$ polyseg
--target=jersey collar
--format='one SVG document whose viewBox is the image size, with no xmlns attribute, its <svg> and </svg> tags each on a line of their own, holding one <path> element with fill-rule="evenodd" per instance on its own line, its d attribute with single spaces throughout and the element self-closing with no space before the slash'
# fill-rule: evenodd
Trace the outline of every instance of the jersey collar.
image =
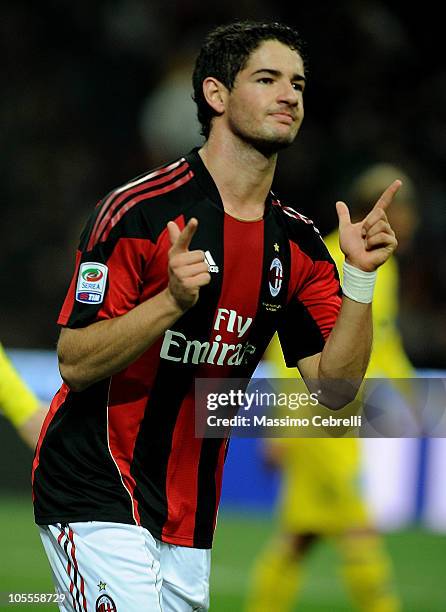
<svg viewBox="0 0 446 612">
<path fill-rule="evenodd" d="M 186 156 L 186 160 L 190 165 L 194 173 L 194 175 L 200 187 L 210 200 L 216 204 L 224 211 L 223 203 L 217 187 L 211 175 L 202 160 L 198 152 L 200 147 L 196 147 L 189 152 Z M 271 191 L 267 197 L 265 204 L 265 208 L 264 219 L 270 211 L 274 197 Z"/>
</svg>

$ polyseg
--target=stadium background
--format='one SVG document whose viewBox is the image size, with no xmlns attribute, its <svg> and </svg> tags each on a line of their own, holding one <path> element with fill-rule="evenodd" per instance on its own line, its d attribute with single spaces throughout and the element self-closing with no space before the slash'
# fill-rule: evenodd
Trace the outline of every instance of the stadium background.
<svg viewBox="0 0 446 612">
<path fill-rule="evenodd" d="M 189 113 L 189 74 L 192 59 L 207 28 L 236 18 L 281 19 L 298 27 L 307 43 L 309 71 L 305 122 L 295 146 L 281 156 L 277 178 L 278 194 L 312 218 L 324 234 L 335 226 L 334 201 L 345 196 L 345 189 L 356 172 L 372 161 L 386 161 L 403 165 L 418 187 L 421 221 L 415 242 L 402 262 L 401 325 L 406 348 L 415 366 L 421 371 L 446 368 L 446 287 L 444 238 L 446 234 L 446 179 L 443 168 L 446 155 L 446 76 L 441 45 L 444 27 L 435 9 L 408 3 L 371 1 L 301 2 L 290 10 L 268 0 L 232 0 L 207 8 L 199 1 L 168 2 L 136 0 L 56 1 L 30 2 L 6 0 L 0 6 L 0 49 L 3 62 L 3 94 L 0 100 L 2 133 L 0 255 L 1 296 L 0 337 L 20 370 L 44 400 L 56 390 L 58 377 L 53 353 L 58 331 L 54 323 L 71 275 L 74 250 L 82 224 L 95 202 L 113 186 L 186 149 L 195 138 Z M 444 440 L 405 440 L 388 447 L 366 451 L 367 490 L 380 524 L 386 531 L 407 611 L 428 612 L 446 610 L 444 582 L 446 513 Z M 278 482 L 261 470 L 256 440 L 234 440 L 229 454 L 214 559 L 213 610 L 240 610 L 249 567 L 272 525 L 270 514 Z M 52 585 L 31 519 L 28 480 L 30 455 L 0 417 L 0 592 L 44 592 Z M 302 600 L 301 610 L 349 610 L 346 596 L 337 582 L 331 550 L 320 547 L 312 560 L 315 568 Z"/>
</svg>

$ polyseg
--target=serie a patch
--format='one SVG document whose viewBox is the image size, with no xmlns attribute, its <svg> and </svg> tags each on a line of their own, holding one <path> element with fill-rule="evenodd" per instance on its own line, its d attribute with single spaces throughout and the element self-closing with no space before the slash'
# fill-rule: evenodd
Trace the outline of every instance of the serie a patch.
<svg viewBox="0 0 446 612">
<path fill-rule="evenodd" d="M 76 300 L 79 302 L 89 304 L 98 304 L 102 302 L 104 297 L 106 285 L 108 270 L 107 266 L 103 264 L 95 262 L 83 262 L 80 267 L 77 281 L 76 294 Z"/>
</svg>

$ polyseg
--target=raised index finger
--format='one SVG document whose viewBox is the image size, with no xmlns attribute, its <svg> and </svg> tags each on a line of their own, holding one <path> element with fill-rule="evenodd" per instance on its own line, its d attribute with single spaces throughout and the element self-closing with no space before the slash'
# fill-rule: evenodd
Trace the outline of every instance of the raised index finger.
<svg viewBox="0 0 446 612">
<path fill-rule="evenodd" d="M 168 222 L 168 229 L 173 251 L 176 252 L 183 252 L 188 250 L 191 241 L 195 233 L 198 226 L 198 220 L 192 217 L 182 231 L 180 233 L 178 226 L 173 222 Z"/>
<path fill-rule="evenodd" d="M 386 210 L 393 200 L 397 192 L 402 184 L 401 180 L 397 179 L 386 189 L 377 201 L 375 205 L 372 210 L 379 208 Z"/>
</svg>

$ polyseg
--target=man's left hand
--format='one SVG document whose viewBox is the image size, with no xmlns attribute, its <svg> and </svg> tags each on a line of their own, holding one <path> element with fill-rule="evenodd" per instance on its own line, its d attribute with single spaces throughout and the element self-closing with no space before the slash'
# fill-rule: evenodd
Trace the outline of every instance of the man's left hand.
<svg viewBox="0 0 446 612">
<path fill-rule="evenodd" d="M 362 221 L 355 223 L 351 222 L 348 206 L 343 202 L 337 202 L 336 207 L 339 220 L 339 236 L 340 246 L 346 258 L 346 262 L 355 267 L 368 272 L 374 271 L 386 261 L 397 247 L 397 240 L 386 215 L 386 210 L 391 203 L 395 195 L 402 184 L 400 180 L 395 180 L 383 193 L 370 212 Z"/>
</svg>

